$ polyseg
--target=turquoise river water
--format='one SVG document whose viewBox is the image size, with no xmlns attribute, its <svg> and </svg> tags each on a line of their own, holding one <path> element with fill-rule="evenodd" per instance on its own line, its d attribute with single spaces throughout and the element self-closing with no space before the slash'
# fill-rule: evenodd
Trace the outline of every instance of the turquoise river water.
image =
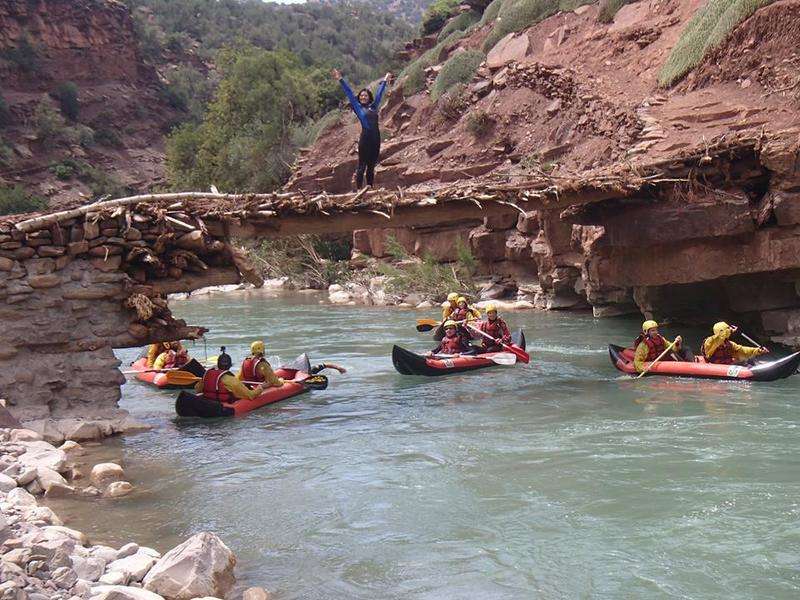
<svg viewBox="0 0 800 600">
<path fill-rule="evenodd" d="M 239 582 L 268 587 L 277 599 L 321 599 L 800 598 L 800 480 L 798 378 L 759 384 L 621 377 L 608 361 L 607 343 L 629 343 L 638 330 L 639 319 L 596 320 L 587 315 L 530 312 L 505 315 L 513 326 L 525 328 L 533 358 L 529 365 L 433 379 L 401 376 L 391 366 L 392 343 L 421 351 L 433 346 L 431 339 L 414 331 L 415 310 L 323 306 L 316 295 L 278 296 L 233 294 L 173 302 L 173 310 L 190 323 L 208 326 L 208 354 L 225 344 L 236 361 L 242 359 L 251 340 L 264 337 L 269 353 L 288 360 L 307 350 L 313 359 L 337 362 L 351 369 L 346 375 L 330 374 L 331 386 L 232 420 L 182 423 L 173 416 L 174 392 L 158 391 L 132 380 L 124 386 L 122 406 L 156 427 L 152 431 L 111 441 L 137 491 L 126 499 L 69 505 L 64 511 L 72 526 L 88 532 L 96 542 L 122 543 L 133 540 L 165 550 L 201 529 L 216 531 L 237 554 Z M 702 331 L 680 331 L 696 348 Z M 136 357 L 137 350 L 119 352 L 126 364 Z M 189 346 L 202 359 L 203 345 Z"/>
</svg>

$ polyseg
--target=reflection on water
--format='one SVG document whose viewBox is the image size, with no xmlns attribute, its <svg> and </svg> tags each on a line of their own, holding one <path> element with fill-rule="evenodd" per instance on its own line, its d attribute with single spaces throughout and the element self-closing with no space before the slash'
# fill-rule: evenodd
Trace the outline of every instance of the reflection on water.
<svg viewBox="0 0 800 600">
<path fill-rule="evenodd" d="M 130 383 L 123 390 L 123 406 L 157 426 L 152 432 L 113 441 L 139 491 L 129 499 L 67 506 L 72 524 L 91 532 L 96 540 L 119 543 L 133 539 L 163 550 L 203 528 L 217 531 L 239 556 L 239 579 L 271 588 L 279 599 L 338 598 L 502 599 L 513 598 L 796 598 L 800 587 L 800 545 L 796 381 L 758 384 L 620 377 L 610 364 L 605 344 L 634 338 L 638 320 L 595 320 L 583 314 L 507 314 L 512 325 L 524 326 L 534 355 L 530 365 L 434 379 L 401 377 L 391 367 L 392 343 L 423 350 L 432 342 L 414 331 L 415 311 L 321 306 L 315 297 L 227 296 L 176 303 L 176 312 L 191 323 L 210 327 L 209 355 L 224 344 L 237 361 L 254 338 L 264 337 L 270 352 L 289 359 L 308 349 L 313 360 L 328 359 L 349 367 L 347 376 L 332 375 L 330 388 L 262 409 L 242 419 L 211 422 L 177 422 L 172 413 L 173 394 Z M 688 339 L 703 332 L 680 332 Z M 119 353 L 130 360 L 135 350 Z"/>
</svg>

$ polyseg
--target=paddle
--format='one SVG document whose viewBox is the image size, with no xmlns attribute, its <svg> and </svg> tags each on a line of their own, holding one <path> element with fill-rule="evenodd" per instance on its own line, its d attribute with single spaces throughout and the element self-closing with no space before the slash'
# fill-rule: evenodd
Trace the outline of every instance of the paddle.
<svg viewBox="0 0 800 600">
<path fill-rule="evenodd" d="M 512 346 L 492 337 L 488 334 L 466 323 L 466 327 L 472 331 L 479 334 L 512 353 L 522 362 L 526 364 L 530 363 L 530 354 L 519 348 Z"/>
<path fill-rule="evenodd" d="M 167 373 L 167 380 L 170 385 L 183 386 L 193 385 L 202 379 L 189 373 L 177 371 Z M 324 375 L 312 375 L 303 380 L 294 381 L 315 390 L 325 390 L 328 386 L 328 378 Z M 247 381 L 241 383 L 252 385 L 260 385 L 261 382 Z"/>
<path fill-rule="evenodd" d="M 516 364 L 517 358 L 513 353 L 496 353 L 492 355 L 459 355 L 461 356 L 437 354 L 431 356 L 432 358 L 441 359 L 455 358 L 480 359 L 487 359 L 499 365 L 510 366 Z"/>
<path fill-rule="evenodd" d="M 427 332 L 437 328 L 442 325 L 442 321 L 437 321 L 433 319 L 418 319 L 416 328 L 418 332 Z M 455 321 L 456 324 L 462 324 L 466 321 Z"/>
<path fill-rule="evenodd" d="M 649 372 L 666 354 L 670 352 L 675 345 L 675 341 L 671 342 L 665 350 L 653 361 L 649 364 L 647 368 L 642 371 L 636 378 L 636 379 L 640 378 Z"/>
</svg>

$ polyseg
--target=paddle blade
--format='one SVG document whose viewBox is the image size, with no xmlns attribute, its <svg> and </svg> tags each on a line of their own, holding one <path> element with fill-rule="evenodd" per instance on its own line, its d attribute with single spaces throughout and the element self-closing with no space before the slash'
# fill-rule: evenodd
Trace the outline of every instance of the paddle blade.
<svg viewBox="0 0 800 600">
<path fill-rule="evenodd" d="M 488 358 L 497 364 L 500 365 L 510 366 L 516 364 L 518 358 L 512 353 L 498 353 L 494 355 L 486 358 Z"/>
<path fill-rule="evenodd" d="M 312 375 L 302 381 L 301 383 L 314 390 L 325 390 L 328 386 L 328 378 L 324 375 Z"/>
<path fill-rule="evenodd" d="M 418 324 L 415 329 L 419 332 L 427 332 L 433 330 L 436 326 L 435 324 L 431 324 L 426 323 L 422 324 Z"/>
<path fill-rule="evenodd" d="M 168 385 L 175 386 L 186 386 L 193 385 L 198 382 L 201 378 L 187 371 L 168 371 L 164 373 Z"/>
<path fill-rule="evenodd" d="M 521 362 L 527 365 L 530 361 L 530 355 L 525 351 L 519 348 L 512 346 L 504 345 L 503 347 L 511 353 Z"/>
</svg>

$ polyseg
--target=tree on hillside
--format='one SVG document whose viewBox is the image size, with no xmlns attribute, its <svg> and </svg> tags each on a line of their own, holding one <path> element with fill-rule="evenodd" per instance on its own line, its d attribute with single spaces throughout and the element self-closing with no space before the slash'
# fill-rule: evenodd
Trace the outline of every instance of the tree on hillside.
<svg viewBox="0 0 800 600">
<path fill-rule="evenodd" d="M 178 188 L 206 189 L 212 184 L 225 191 L 270 191 L 285 182 L 296 149 L 292 141 L 292 133 L 308 119 L 318 114 L 321 99 L 307 72 L 296 57 L 284 51 L 266 51 L 248 46 L 242 48 L 225 50 L 220 53 L 218 65 L 222 74 L 220 85 L 201 125 L 187 124 L 177 129 L 168 140 L 167 163 L 172 185 Z"/>
</svg>

